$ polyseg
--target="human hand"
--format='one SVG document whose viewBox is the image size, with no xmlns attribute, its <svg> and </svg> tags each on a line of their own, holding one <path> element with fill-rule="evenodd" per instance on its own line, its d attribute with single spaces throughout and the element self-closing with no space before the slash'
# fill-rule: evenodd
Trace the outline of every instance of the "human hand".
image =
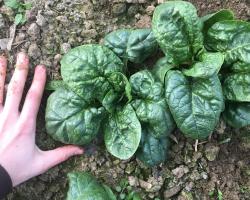
<svg viewBox="0 0 250 200">
<path fill-rule="evenodd" d="M 46 69 L 44 66 L 40 65 L 36 67 L 33 81 L 25 100 L 21 113 L 19 111 L 19 106 L 28 72 L 29 59 L 27 55 L 23 53 L 19 53 L 17 57 L 16 67 L 12 78 L 8 86 L 6 98 L 4 105 L 3 106 L 4 87 L 6 74 L 7 62 L 6 58 L 0 55 L 0 164 L 4 167 L 11 177 L 13 186 L 16 186 L 25 181 L 33 177 L 43 173 L 52 167 L 66 160 L 73 155 L 83 154 L 83 150 L 76 146 L 70 145 L 62 147 L 49 151 L 43 151 L 38 148 L 35 143 L 36 119 L 40 104 L 46 80 Z"/>
</svg>

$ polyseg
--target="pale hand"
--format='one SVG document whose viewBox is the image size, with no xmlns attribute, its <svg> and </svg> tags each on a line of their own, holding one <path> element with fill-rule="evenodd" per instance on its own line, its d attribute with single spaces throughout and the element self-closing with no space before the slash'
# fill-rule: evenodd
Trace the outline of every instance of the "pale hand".
<svg viewBox="0 0 250 200">
<path fill-rule="evenodd" d="M 17 57 L 16 67 L 12 78 L 9 84 L 4 104 L 4 91 L 7 63 L 6 57 L 0 56 L 0 163 L 8 172 L 12 180 L 13 186 L 16 186 L 25 181 L 33 177 L 43 173 L 52 167 L 68 159 L 69 157 L 83 153 L 83 149 L 76 146 L 70 145 L 62 147 L 49 151 L 43 151 L 38 148 L 35 143 L 36 121 L 37 116 L 46 80 L 46 69 L 44 66 L 40 65 L 36 67 L 32 84 L 27 95 L 21 112 L 19 112 L 19 107 L 26 79 L 27 78 L 29 61 L 28 56 L 24 53 L 19 53 Z"/>
</svg>

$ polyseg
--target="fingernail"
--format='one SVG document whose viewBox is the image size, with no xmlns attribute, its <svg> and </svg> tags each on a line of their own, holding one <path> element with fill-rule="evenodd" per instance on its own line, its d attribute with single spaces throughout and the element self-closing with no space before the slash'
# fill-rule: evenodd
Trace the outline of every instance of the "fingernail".
<svg viewBox="0 0 250 200">
<path fill-rule="evenodd" d="M 77 151 L 76 150 L 76 154 L 83 154 L 84 153 L 84 149 L 80 147 L 79 147 Z"/>
<path fill-rule="evenodd" d="M 40 73 L 46 72 L 46 67 L 43 65 L 39 65 L 36 67 L 36 71 Z"/>
</svg>

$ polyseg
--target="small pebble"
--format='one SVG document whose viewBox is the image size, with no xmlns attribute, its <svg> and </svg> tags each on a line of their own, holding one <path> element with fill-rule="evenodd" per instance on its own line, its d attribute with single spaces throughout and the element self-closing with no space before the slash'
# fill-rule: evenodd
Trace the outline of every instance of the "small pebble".
<svg viewBox="0 0 250 200">
<path fill-rule="evenodd" d="M 115 4 L 112 9 L 112 13 L 117 16 L 124 14 L 126 11 L 127 6 L 126 5 L 125 3 L 117 3 L 119 4 Z"/>
<path fill-rule="evenodd" d="M 61 45 L 61 50 L 62 54 L 64 54 L 68 52 L 71 48 L 71 45 L 68 43 L 64 43 L 62 44 Z"/>
<path fill-rule="evenodd" d="M 36 22 L 40 27 L 44 27 L 46 25 L 47 21 L 43 15 L 42 16 L 41 12 L 38 12 L 38 15 L 36 17 Z"/>
<path fill-rule="evenodd" d="M 41 55 L 41 51 L 36 43 L 32 43 L 29 47 L 28 52 L 28 54 L 31 58 L 36 59 L 40 57 Z"/>
<path fill-rule="evenodd" d="M 32 23 L 29 27 L 27 31 L 28 35 L 31 36 L 31 37 L 36 39 L 40 37 L 40 30 L 39 26 L 35 23 Z"/>
</svg>

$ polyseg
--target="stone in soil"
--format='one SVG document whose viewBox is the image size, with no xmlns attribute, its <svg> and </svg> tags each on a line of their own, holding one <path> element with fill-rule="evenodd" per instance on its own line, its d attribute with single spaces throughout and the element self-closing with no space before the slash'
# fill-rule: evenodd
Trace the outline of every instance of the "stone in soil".
<svg viewBox="0 0 250 200">
<path fill-rule="evenodd" d="M 36 59 L 40 57 L 41 55 L 41 51 L 36 43 L 31 43 L 31 44 L 28 49 L 28 54 L 31 58 Z"/>
<path fill-rule="evenodd" d="M 40 27 L 44 27 L 47 23 L 47 20 L 45 18 L 41 13 L 41 11 L 39 11 L 36 17 L 36 22 Z"/>
<path fill-rule="evenodd" d="M 32 23 L 29 27 L 27 31 L 28 35 L 32 37 L 34 39 L 40 38 L 40 30 L 39 26 L 35 23 Z"/>
<path fill-rule="evenodd" d="M 189 171 L 188 167 L 187 167 L 183 165 L 180 166 L 172 170 L 172 172 L 179 180 L 184 175 L 189 172 Z"/>
<path fill-rule="evenodd" d="M 4 39 L 0 39 L 0 50 L 6 50 L 7 48 L 8 43 L 9 39 L 7 38 L 2 38 Z"/>
<path fill-rule="evenodd" d="M 206 158 L 210 161 L 214 161 L 216 158 L 218 154 L 220 149 L 219 146 L 213 144 L 209 144 L 205 146 L 205 154 Z"/>
<path fill-rule="evenodd" d="M 173 187 L 164 191 L 164 199 L 166 199 L 166 200 L 174 196 L 180 192 L 181 190 L 182 189 L 180 185 L 177 185 Z"/>
<path fill-rule="evenodd" d="M 126 11 L 127 7 L 125 3 L 117 3 L 119 4 L 115 4 L 112 9 L 113 14 L 117 16 L 124 14 Z"/>
</svg>

